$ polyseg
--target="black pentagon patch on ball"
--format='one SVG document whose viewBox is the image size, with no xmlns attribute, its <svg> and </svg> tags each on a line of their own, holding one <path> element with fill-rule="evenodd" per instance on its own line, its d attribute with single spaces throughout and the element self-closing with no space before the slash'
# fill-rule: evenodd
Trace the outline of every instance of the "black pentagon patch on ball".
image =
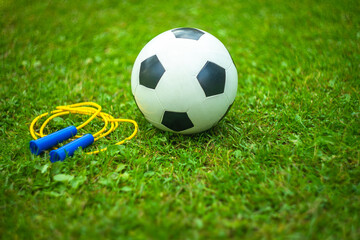
<svg viewBox="0 0 360 240">
<path fill-rule="evenodd" d="M 139 79 L 140 85 L 153 89 L 155 89 L 159 81 L 163 74 L 164 74 L 165 70 L 161 63 L 156 55 L 154 55 L 146 59 L 141 63 L 140 70 Z"/>
<path fill-rule="evenodd" d="M 186 130 L 195 126 L 193 125 L 192 121 L 189 118 L 186 112 L 179 112 L 165 111 L 163 116 L 162 123 L 163 125 L 172 130 L 177 132 L 180 131 Z"/>
<path fill-rule="evenodd" d="M 191 28 L 176 28 L 178 29 L 173 29 L 172 31 L 176 38 L 182 38 L 186 39 L 199 40 L 200 38 L 200 37 L 205 33 L 197 29 Z"/>
<path fill-rule="evenodd" d="M 223 93 L 224 92 L 225 84 L 225 77 L 226 79 L 225 69 L 218 65 L 212 62 L 208 61 L 204 66 L 197 76 L 197 78 L 207 97 Z"/>
</svg>

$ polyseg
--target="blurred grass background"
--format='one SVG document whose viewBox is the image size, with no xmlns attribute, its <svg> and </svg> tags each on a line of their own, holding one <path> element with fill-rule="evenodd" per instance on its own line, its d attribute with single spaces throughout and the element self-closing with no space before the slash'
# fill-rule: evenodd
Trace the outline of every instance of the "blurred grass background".
<svg viewBox="0 0 360 240">
<path fill-rule="evenodd" d="M 0 0 L 0 56 L 1 60 L 0 105 L 0 239 L 93 239 L 97 238 L 146 239 L 360 239 L 360 172 L 359 168 L 360 150 L 359 92 L 360 76 L 360 6 L 356 0 L 306 1 L 263 0 L 245 1 L 226 0 L 221 1 L 16 1 Z M 181 136 L 157 130 L 144 120 L 137 108 L 130 91 L 130 76 L 133 62 L 143 46 L 159 33 L 177 27 L 196 27 L 211 33 L 221 40 L 232 55 L 238 69 L 239 87 L 235 103 L 225 119 L 215 129 L 193 136 Z M 82 101 L 94 101 L 104 106 L 104 110 L 118 117 L 133 118 L 139 122 L 140 131 L 135 140 L 96 156 L 90 156 L 80 153 L 62 163 L 49 164 L 48 154 L 37 157 L 31 155 L 27 145 L 31 138 L 28 130 L 30 122 L 37 114 L 52 110 L 54 106 L 75 103 Z M 100 145 L 107 145 L 131 132 L 130 125 L 125 127 L 113 134 L 110 141 L 102 141 Z M 72 117 L 52 121 L 52 129 L 58 129 L 80 120 Z M 96 122 L 90 132 L 102 124 Z"/>
</svg>

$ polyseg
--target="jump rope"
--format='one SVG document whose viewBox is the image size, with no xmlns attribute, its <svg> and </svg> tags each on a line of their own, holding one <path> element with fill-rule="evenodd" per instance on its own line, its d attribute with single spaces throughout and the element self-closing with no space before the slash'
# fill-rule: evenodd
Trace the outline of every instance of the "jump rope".
<svg viewBox="0 0 360 240">
<path fill-rule="evenodd" d="M 65 106 L 60 106 L 56 107 L 56 110 L 39 115 L 30 123 L 30 133 L 34 140 L 30 141 L 30 149 L 33 154 L 38 155 L 49 149 L 53 148 L 50 152 L 50 162 L 62 161 L 67 157 L 73 155 L 75 151 L 81 147 L 85 148 L 94 142 L 109 135 L 116 130 L 121 122 L 133 123 L 134 129 L 132 134 L 124 139 L 116 143 L 115 145 L 120 145 L 127 141 L 132 139 L 138 133 L 138 125 L 136 121 L 129 119 L 125 119 L 115 118 L 111 115 L 102 111 L 102 107 L 94 102 L 84 102 Z M 89 115 L 89 118 L 77 127 L 71 126 L 65 128 L 47 135 L 44 134 L 44 129 L 53 118 L 70 114 L 74 114 Z M 104 123 L 103 128 L 97 132 L 93 134 L 88 133 L 83 135 L 77 135 L 79 130 L 85 127 L 96 118 L 101 119 Z M 43 123 L 37 132 L 35 129 L 36 124 L 41 118 L 49 116 Z M 76 139 L 59 148 L 54 148 L 58 144 L 73 137 Z M 107 150 L 107 147 L 99 150 L 85 153 L 88 154 L 96 154 Z"/>
</svg>

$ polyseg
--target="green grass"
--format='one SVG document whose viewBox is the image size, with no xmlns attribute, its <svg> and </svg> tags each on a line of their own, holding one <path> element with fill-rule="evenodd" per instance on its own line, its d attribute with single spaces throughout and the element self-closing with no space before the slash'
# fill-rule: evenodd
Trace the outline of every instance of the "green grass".
<svg viewBox="0 0 360 240">
<path fill-rule="evenodd" d="M 0 0 L 0 61 L 0 239 L 96 239 L 100 238 L 145 239 L 360 239 L 360 105 L 360 6 L 357 1 L 263 1 L 259 0 L 239 1 L 128 1 L 16 1 Z M 197 27 L 213 34 L 227 46 L 237 66 L 239 78 L 238 94 L 231 110 L 222 122 L 210 131 L 192 136 L 182 136 L 157 130 L 146 122 L 137 108 L 130 91 L 130 77 L 133 62 L 143 46 L 156 35 L 169 29 L 182 26 Z M 82 101 L 94 101 L 102 105 L 105 111 L 119 117 L 133 118 L 139 122 L 140 131 L 136 138 L 123 146 L 94 156 L 79 153 L 63 162 L 50 164 L 48 154 L 33 157 L 28 149 L 30 121 L 37 115 L 58 106 Z M 99 143 L 104 146 L 130 133 L 131 127 L 127 125 L 112 135 L 112 140 Z M 52 129 L 60 128 L 77 119 L 69 117 L 52 122 Z"/>
</svg>

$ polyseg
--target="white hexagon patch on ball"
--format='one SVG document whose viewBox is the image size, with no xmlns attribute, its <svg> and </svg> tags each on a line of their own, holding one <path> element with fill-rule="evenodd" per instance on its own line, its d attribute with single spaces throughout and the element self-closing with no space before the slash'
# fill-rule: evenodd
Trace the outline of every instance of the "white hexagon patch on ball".
<svg viewBox="0 0 360 240">
<path fill-rule="evenodd" d="M 191 28 L 177 28 L 165 32 L 152 39 L 141 51 L 135 61 L 132 72 L 131 81 L 131 87 L 136 103 L 146 119 L 156 127 L 163 130 L 186 134 L 198 133 L 209 129 L 217 124 L 227 113 L 235 99 L 238 84 L 237 71 L 233 61 L 225 46 L 214 36 L 202 30 Z"/>
</svg>

